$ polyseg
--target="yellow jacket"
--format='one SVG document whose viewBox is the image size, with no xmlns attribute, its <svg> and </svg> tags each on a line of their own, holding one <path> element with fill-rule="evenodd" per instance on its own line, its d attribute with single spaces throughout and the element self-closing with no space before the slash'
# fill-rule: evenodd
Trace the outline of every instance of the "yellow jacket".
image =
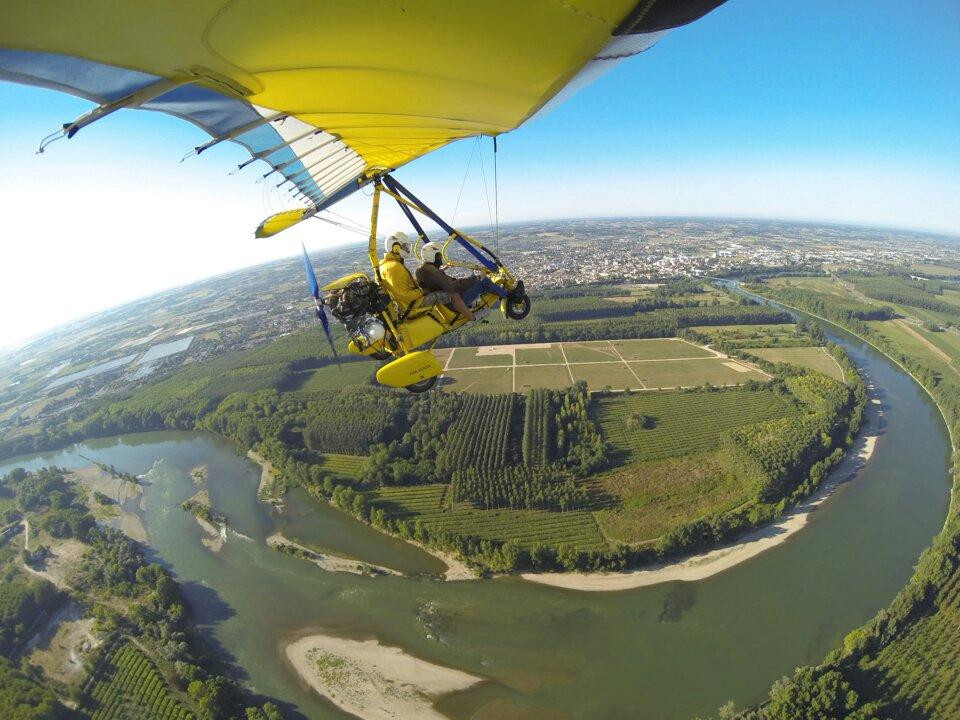
<svg viewBox="0 0 960 720">
<path fill-rule="evenodd" d="M 384 288 L 400 307 L 401 311 L 405 311 L 409 305 L 423 297 L 423 292 L 417 285 L 413 277 L 404 264 L 402 258 L 396 253 L 390 252 L 385 255 L 379 267 L 380 275 Z"/>
</svg>

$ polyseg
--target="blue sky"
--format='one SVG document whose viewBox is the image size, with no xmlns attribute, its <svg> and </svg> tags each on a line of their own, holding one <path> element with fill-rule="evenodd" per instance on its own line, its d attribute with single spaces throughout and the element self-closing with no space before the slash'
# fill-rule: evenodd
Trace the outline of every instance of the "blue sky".
<svg viewBox="0 0 960 720">
<path fill-rule="evenodd" d="M 688 215 L 776 217 L 897 226 L 960 234 L 960 1 L 899 2 L 892 0 L 731 0 L 701 21 L 673 32 L 650 51 L 625 63 L 547 115 L 500 139 L 499 159 L 500 216 L 503 221 L 559 217 L 617 215 Z M 0 330 L 0 347 L 68 319 L 165 288 L 297 251 L 301 239 L 312 249 L 360 239 L 316 222 L 268 241 L 253 241 L 251 231 L 264 216 L 282 205 L 256 180 L 256 169 L 228 177 L 227 171 L 245 155 L 227 143 L 181 165 L 179 157 L 206 137 L 190 124 L 154 113 L 120 112 L 51 147 L 44 156 L 33 155 L 40 138 L 91 107 L 86 102 L 52 92 L 0 83 L 0 192 L 5 209 L 4 267 L 17 269 L 0 287 L 2 306 L 26 308 Z M 404 168 L 397 176 L 443 213 L 452 213 L 474 143 L 469 139 Z M 478 157 L 474 157 L 456 220 L 466 225 L 489 221 Z M 362 223 L 369 216 L 365 198 L 356 196 L 334 209 Z M 491 184 L 489 139 L 479 146 Z M 387 214 L 386 227 L 398 219 Z"/>
</svg>

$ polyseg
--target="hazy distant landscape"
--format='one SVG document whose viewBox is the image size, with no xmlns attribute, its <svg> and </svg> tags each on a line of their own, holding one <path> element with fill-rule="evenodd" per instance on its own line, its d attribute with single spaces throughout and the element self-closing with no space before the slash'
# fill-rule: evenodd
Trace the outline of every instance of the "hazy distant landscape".
<svg viewBox="0 0 960 720">
<path fill-rule="evenodd" d="M 437 389 L 419 396 L 375 385 L 372 361 L 350 355 L 335 363 L 314 316 L 297 257 L 161 293 L 44 334 L 1 360 L 2 545 L 5 653 L 11 686 L 43 694 L 50 714 L 69 701 L 91 717 L 338 717 L 384 701 L 383 684 L 414 682 L 413 689 L 391 701 L 402 717 L 508 717 L 520 705 L 591 717 L 595 701 L 575 700 L 565 688 L 593 688 L 611 668 L 590 650 L 573 651 L 562 636 L 610 638 L 609 616 L 627 599 L 650 612 L 633 619 L 636 640 L 687 629 L 683 618 L 716 606 L 730 634 L 696 641 L 698 655 L 739 644 L 738 599 L 709 600 L 728 577 L 740 577 L 735 593 L 776 582 L 763 601 L 776 609 L 806 573 L 832 574 L 796 619 L 798 638 L 825 621 L 831 627 L 805 656 L 787 638 L 763 651 L 768 671 L 741 685 L 748 663 L 732 662 L 718 686 L 679 701 L 667 673 L 694 660 L 665 637 L 628 652 L 657 651 L 666 692 L 646 694 L 645 712 L 668 717 L 702 716 L 733 697 L 740 708 L 759 702 L 775 679 L 811 662 L 774 687 L 765 706 L 743 717 L 798 717 L 810 701 L 832 706 L 837 717 L 960 711 L 949 626 L 957 599 L 957 521 L 955 508 L 915 572 L 910 568 L 946 513 L 945 450 L 960 428 L 960 272 L 955 239 L 889 230 L 762 221 L 610 219 L 514 225 L 500 232 L 501 254 L 525 280 L 534 300 L 528 319 L 470 324 L 432 350 L 445 370 Z M 518 687 L 512 680 L 517 622 L 498 616 L 495 647 L 480 640 L 498 609 L 547 603 L 551 585 L 588 592 L 598 621 L 577 627 L 583 592 L 564 599 L 568 620 L 531 626 L 540 646 L 578 655 L 582 667 L 561 684 L 556 667 L 524 660 L 547 683 Z M 859 506 L 891 482 L 908 483 L 905 463 L 930 463 L 924 485 L 911 488 L 910 528 L 875 536 L 870 552 L 825 566 L 816 544 L 857 530 L 863 538 L 907 520 L 892 496 L 865 515 Z M 363 250 L 357 245 L 314 256 L 321 283 L 352 271 Z M 638 702 L 631 693 L 610 693 L 601 712 L 611 716 Z M 927 389 L 947 422 L 919 414 L 925 401 L 903 369 Z M 283 593 L 284 615 L 266 614 L 276 599 L 254 590 L 265 578 Z M 803 556 L 773 569 L 750 559 L 789 551 Z M 841 573 L 852 564 L 876 569 L 877 587 Z M 396 673 L 409 652 L 423 663 L 412 680 Z M 804 527 L 819 505 L 832 506 L 835 521 Z M 318 632 L 321 607 L 348 624 Z M 328 600 L 296 603 L 321 587 L 334 593 Z M 359 609 L 337 598 L 353 591 L 365 594 Z M 205 668 L 211 645 L 228 651 Z M 839 601 L 849 614 L 824 620 Z M 887 611 L 870 618 L 908 580 Z M 365 632 L 391 641 L 364 645 Z M 700 602 L 681 588 L 703 586 Z M 258 649 L 245 641 L 253 623 Z"/>
</svg>

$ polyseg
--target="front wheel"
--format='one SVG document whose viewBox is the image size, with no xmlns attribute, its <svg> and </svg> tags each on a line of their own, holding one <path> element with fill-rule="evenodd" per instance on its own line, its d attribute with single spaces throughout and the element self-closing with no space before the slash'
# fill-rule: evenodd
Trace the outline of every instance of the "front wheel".
<svg viewBox="0 0 960 720">
<path fill-rule="evenodd" d="M 438 379 L 438 376 L 434 376 L 421 381 L 404 387 L 405 389 L 412 393 L 416 393 L 417 394 L 426 392 L 433 388 Z"/>
<path fill-rule="evenodd" d="M 515 320 L 522 320 L 528 315 L 531 309 L 531 302 L 529 296 L 524 293 L 518 297 L 509 297 L 502 302 L 506 302 L 505 313 L 508 318 Z"/>
</svg>

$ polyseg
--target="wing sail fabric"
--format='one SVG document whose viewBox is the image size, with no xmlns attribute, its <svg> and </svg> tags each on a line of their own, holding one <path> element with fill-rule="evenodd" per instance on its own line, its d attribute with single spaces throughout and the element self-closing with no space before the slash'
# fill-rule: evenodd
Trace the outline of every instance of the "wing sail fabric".
<svg viewBox="0 0 960 720">
<path fill-rule="evenodd" d="M 388 4 L 378 0 L 233 0 L 193 0 L 189 3 L 118 3 L 111 0 L 37 0 L 7 4 L 0 30 L 0 79 L 62 90 L 98 103 L 166 112 L 194 123 L 216 139 L 237 142 L 265 164 L 265 178 L 289 189 L 308 217 L 358 188 L 371 175 L 395 168 L 458 139 L 481 134 L 495 135 L 512 130 L 617 63 L 650 47 L 670 28 L 690 22 L 721 4 L 723 0 L 424 0 Z M 284 226 L 288 219 L 263 225 Z"/>
</svg>

